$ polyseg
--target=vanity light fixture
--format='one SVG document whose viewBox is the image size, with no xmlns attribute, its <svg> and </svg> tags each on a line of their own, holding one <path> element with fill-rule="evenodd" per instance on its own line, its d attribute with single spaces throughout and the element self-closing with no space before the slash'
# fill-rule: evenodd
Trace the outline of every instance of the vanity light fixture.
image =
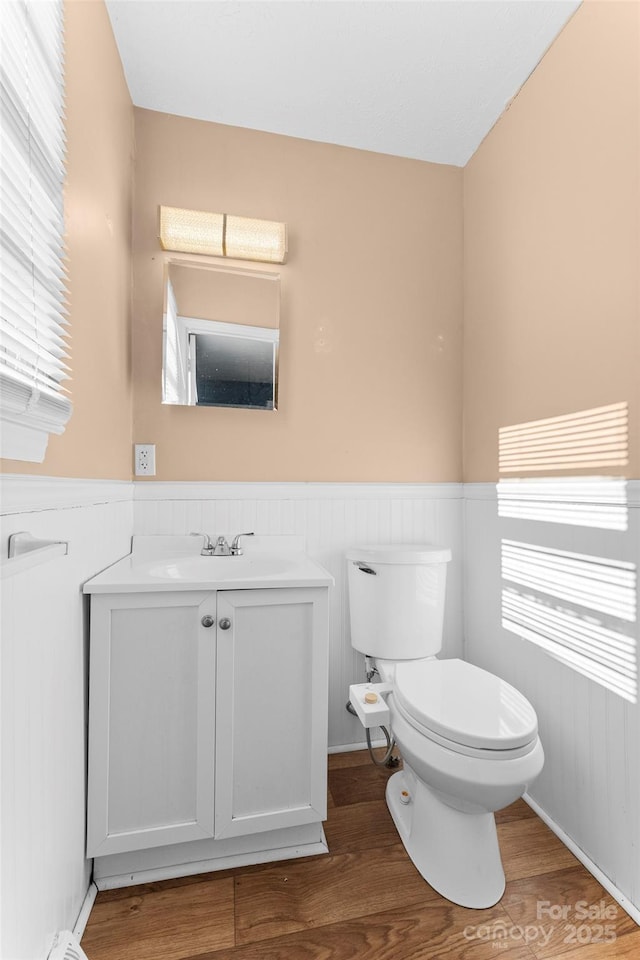
<svg viewBox="0 0 640 960">
<path fill-rule="evenodd" d="M 287 231 L 285 223 L 172 207 L 160 206 L 160 242 L 164 250 L 276 263 L 284 263 L 287 252 Z"/>
</svg>

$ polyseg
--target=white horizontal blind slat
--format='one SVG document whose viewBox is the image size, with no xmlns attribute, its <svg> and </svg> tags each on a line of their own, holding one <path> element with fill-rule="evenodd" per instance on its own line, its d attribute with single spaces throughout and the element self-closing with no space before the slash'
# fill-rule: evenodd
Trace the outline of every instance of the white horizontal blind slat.
<svg viewBox="0 0 640 960">
<path fill-rule="evenodd" d="M 64 278 L 53 275 L 43 275 L 38 272 L 35 266 L 19 256 L 14 255 L 15 245 L 11 240 L 3 249 L 4 261 L 0 270 L 0 278 L 7 284 L 12 284 L 14 288 L 14 297 L 18 302 L 25 300 L 29 303 L 39 298 L 41 302 L 40 306 L 48 305 L 54 309 L 56 314 L 63 316 L 67 313 L 64 300 L 60 298 L 65 290 Z M 31 317 L 34 311 L 27 312 L 26 317 Z M 37 321 L 37 311 L 35 315 Z"/>
<path fill-rule="evenodd" d="M 9 336 L 15 328 L 20 330 L 23 334 L 35 342 L 39 340 L 48 345 L 49 350 L 53 352 L 58 356 L 68 356 L 68 344 L 65 338 L 63 326 L 64 318 L 59 317 L 53 308 L 45 302 L 40 303 L 40 311 L 49 315 L 50 322 L 44 329 L 42 325 L 37 325 L 30 314 L 25 311 L 24 301 L 14 297 L 14 292 L 7 283 L 5 290 L 5 301 L 2 306 L 2 328 Z"/>
<path fill-rule="evenodd" d="M 26 410 L 33 406 L 33 395 L 36 394 L 38 402 L 34 415 L 35 419 L 47 418 L 47 414 L 40 409 L 40 405 L 46 400 L 47 404 L 55 411 L 60 412 L 65 410 L 68 401 L 56 383 L 51 388 L 42 379 L 36 388 L 29 377 L 17 370 L 8 371 L 0 367 L 0 392 L 8 410 Z M 52 432 L 62 433 L 62 428 L 55 429 L 55 422 L 51 428 Z"/>
<path fill-rule="evenodd" d="M 7 256 L 7 273 L 11 270 L 15 273 L 23 269 L 31 276 L 33 285 L 42 286 L 45 296 L 49 295 L 54 303 L 65 293 L 64 275 L 61 275 L 59 268 L 59 255 L 53 247 L 49 250 L 43 247 L 42 241 L 26 236 L 23 243 L 29 246 L 20 246 L 21 238 L 15 230 L 13 236 L 3 228 L 6 224 L 0 216 L 0 237 Z"/>
<path fill-rule="evenodd" d="M 4 347 L 6 351 L 13 354 L 28 365 L 38 363 L 40 368 L 51 376 L 63 378 L 70 368 L 59 358 L 57 350 L 53 350 L 49 347 L 46 357 L 42 357 L 39 344 L 23 334 L 19 329 L 8 330 L 3 332 Z"/>
<path fill-rule="evenodd" d="M 65 160 L 62 0 L 39 3 L 32 0 L 11 0 L 3 4 L 3 28 L 0 40 L 0 300 L 0 421 L 5 427 L 9 442 L 2 441 L 0 452 L 3 456 L 43 460 L 47 433 L 61 433 L 72 411 L 63 382 L 68 379 L 68 329 L 63 207 Z M 43 439 L 34 443 L 34 432 L 43 434 Z"/>
<path fill-rule="evenodd" d="M 62 234 L 64 222 L 62 213 L 45 197 L 43 206 L 38 206 L 32 193 L 30 205 L 18 186 L 19 178 L 14 169 L 16 165 L 9 151 L 0 147 L 0 161 L 7 174 L 7 178 L 3 179 L 1 187 L 0 201 L 5 219 L 10 223 L 23 218 L 25 209 L 30 207 L 36 228 L 46 231 L 58 228 Z M 58 248 L 64 249 L 61 241 Z M 11 182 L 8 181 L 11 176 Z"/>
<path fill-rule="evenodd" d="M 7 352 L 7 362 L 2 368 L 4 373 L 17 379 L 19 374 L 21 384 L 30 383 L 33 394 L 32 403 L 37 404 L 40 392 L 45 391 L 62 396 L 65 391 L 61 384 L 61 380 L 48 374 L 44 369 L 39 369 L 35 379 L 32 370 L 32 366 Z M 3 404 L 6 399 L 3 392 L 2 397 Z"/>
</svg>

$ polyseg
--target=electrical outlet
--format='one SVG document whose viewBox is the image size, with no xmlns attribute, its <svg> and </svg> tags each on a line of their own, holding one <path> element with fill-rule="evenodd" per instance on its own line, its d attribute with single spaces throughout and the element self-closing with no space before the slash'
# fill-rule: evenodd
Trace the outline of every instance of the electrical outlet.
<svg viewBox="0 0 640 960">
<path fill-rule="evenodd" d="M 134 444 L 135 452 L 135 476 L 155 476 L 156 472 L 155 459 L 155 444 Z"/>
</svg>

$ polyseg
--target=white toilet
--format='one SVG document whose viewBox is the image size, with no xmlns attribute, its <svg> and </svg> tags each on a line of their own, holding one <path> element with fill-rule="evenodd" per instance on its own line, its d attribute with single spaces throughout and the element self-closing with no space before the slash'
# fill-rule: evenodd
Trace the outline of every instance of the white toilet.
<svg viewBox="0 0 640 960">
<path fill-rule="evenodd" d="M 382 681 L 392 686 L 387 695 L 391 729 L 403 758 L 403 769 L 388 779 L 386 801 L 406 850 L 422 876 L 444 897 L 465 907 L 486 908 L 496 903 L 504 893 L 505 881 L 493 813 L 518 799 L 541 771 L 544 760 L 535 711 L 523 695 L 512 686 L 488 672 L 459 659 L 439 660 L 435 658 L 441 649 L 447 562 L 452 558 L 450 550 L 429 545 L 380 545 L 351 548 L 347 553 L 352 646 L 374 660 Z"/>
</svg>

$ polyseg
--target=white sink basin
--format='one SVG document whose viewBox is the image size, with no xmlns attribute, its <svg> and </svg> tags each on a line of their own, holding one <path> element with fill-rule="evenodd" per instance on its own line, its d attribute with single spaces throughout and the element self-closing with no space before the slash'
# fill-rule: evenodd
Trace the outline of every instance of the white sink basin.
<svg viewBox="0 0 640 960">
<path fill-rule="evenodd" d="M 303 552 L 301 538 L 290 536 L 256 537 L 247 544 L 249 548 L 242 556 L 212 557 L 199 555 L 200 546 L 191 535 L 161 536 L 142 536 L 133 537 L 132 552 L 98 574 L 84 585 L 84 593 L 122 593 L 236 590 L 256 588 L 269 589 L 327 586 L 333 582 L 331 574 Z"/>
<path fill-rule="evenodd" d="M 219 557 L 188 556 L 154 562 L 144 565 L 144 573 L 150 577 L 170 581 L 211 582 L 225 580 L 235 580 L 247 578 L 251 580 L 262 579 L 281 575 L 293 566 L 292 562 L 284 558 L 260 555 L 253 556 Z"/>
</svg>

